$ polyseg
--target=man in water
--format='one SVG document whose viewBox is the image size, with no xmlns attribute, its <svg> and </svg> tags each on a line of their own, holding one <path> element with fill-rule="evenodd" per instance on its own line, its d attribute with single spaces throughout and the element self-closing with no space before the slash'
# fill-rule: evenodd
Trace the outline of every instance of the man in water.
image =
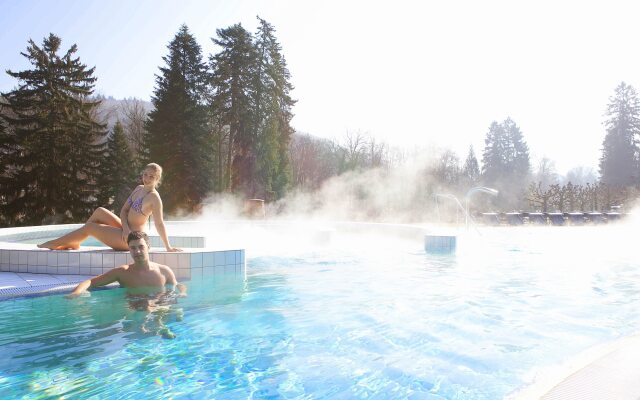
<svg viewBox="0 0 640 400">
<path fill-rule="evenodd" d="M 126 288 L 128 294 L 149 294 L 153 293 L 164 292 L 166 286 L 170 286 L 178 290 L 180 295 L 186 296 L 186 286 L 178 283 L 172 270 L 168 266 L 149 261 L 149 254 L 150 242 L 146 233 L 139 231 L 132 231 L 127 238 L 130 253 L 135 263 L 128 265 L 122 265 L 94 278 L 81 282 L 66 298 L 74 298 L 79 296 L 89 288 L 103 286 L 117 281 L 121 286 Z"/>
<path fill-rule="evenodd" d="M 129 300 L 129 307 L 134 310 L 147 312 L 149 317 L 157 313 L 157 333 L 163 337 L 169 339 L 175 338 L 175 334 L 164 325 L 164 320 L 169 310 L 169 304 L 175 304 L 175 297 L 170 293 L 165 292 L 165 287 L 170 286 L 172 290 L 177 289 L 180 297 L 186 296 L 186 286 L 178 283 L 172 270 L 167 266 L 149 261 L 150 240 L 144 232 L 132 231 L 127 238 L 127 243 L 134 263 L 129 265 L 122 265 L 94 278 L 82 282 L 66 297 L 71 299 L 79 296 L 91 287 L 97 287 L 107 285 L 113 282 L 117 282 L 126 289 Z M 182 309 L 177 309 L 176 314 L 176 320 L 182 320 Z M 148 333 L 147 322 L 147 317 L 141 327 L 143 332 Z"/>
</svg>

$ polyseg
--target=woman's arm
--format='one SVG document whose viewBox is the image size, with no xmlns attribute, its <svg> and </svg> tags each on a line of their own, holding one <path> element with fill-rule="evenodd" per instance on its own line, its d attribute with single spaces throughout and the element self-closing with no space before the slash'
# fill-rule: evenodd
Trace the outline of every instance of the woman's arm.
<svg viewBox="0 0 640 400">
<path fill-rule="evenodd" d="M 152 200 L 152 212 L 156 229 L 162 240 L 168 252 L 175 252 L 182 251 L 181 249 L 172 247 L 170 244 L 166 231 L 166 229 L 163 218 L 163 208 L 161 199 L 158 194 L 154 193 L 154 196 Z"/>
<path fill-rule="evenodd" d="M 122 237 L 124 242 L 127 243 L 127 237 L 131 230 L 128 223 L 128 215 L 130 208 L 130 203 L 131 195 L 134 193 L 132 192 L 129 197 L 124 203 L 122 207 L 120 212 L 120 216 L 122 227 Z M 138 188 L 136 187 L 134 191 Z"/>
</svg>

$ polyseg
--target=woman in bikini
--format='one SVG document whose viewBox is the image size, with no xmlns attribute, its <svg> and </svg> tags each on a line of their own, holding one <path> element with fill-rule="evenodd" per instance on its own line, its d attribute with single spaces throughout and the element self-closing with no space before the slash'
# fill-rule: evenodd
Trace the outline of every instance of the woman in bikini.
<svg viewBox="0 0 640 400">
<path fill-rule="evenodd" d="M 142 175 L 143 184 L 136 187 L 123 206 L 119 217 L 107 209 L 100 207 L 95 210 L 92 215 L 82 227 L 59 238 L 38 245 L 38 247 L 56 250 L 63 250 L 78 249 L 80 245 L 87 237 L 92 236 L 116 250 L 129 250 L 126 240 L 128 235 L 131 231 L 143 231 L 150 215 L 153 214 L 156 229 L 168 252 L 182 251 L 180 249 L 172 247 L 167 236 L 163 216 L 163 208 L 161 199 L 156 189 L 161 179 L 162 169 L 158 164 L 150 163 L 145 168 Z"/>
</svg>

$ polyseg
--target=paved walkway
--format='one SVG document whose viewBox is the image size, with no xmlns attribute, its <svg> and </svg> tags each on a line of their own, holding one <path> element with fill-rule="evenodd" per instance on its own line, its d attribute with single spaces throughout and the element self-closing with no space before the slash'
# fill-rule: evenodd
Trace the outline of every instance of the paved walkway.
<svg viewBox="0 0 640 400">
<path fill-rule="evenodd" d="M 640 335 L 633 335 L 613 342 L 594 347 L 577 356 L 566 365 L 555 371 L 514 396 L 509 396 L 508 399 L 529 400 L 535 399 L 546 400 L 640 400 L 640 346 Z"/>
<path fill-rule="evenodd" d="M 640 399 L 640 337 L 636 336 L 625 339 L 623 344 L 595 361 L 569 376 L 553 388 L 540 399 L 544 400 L 628 400 L 635 400 Z"/>
<path fill-rule="evenodd" d="M 46 293 L 70 291 L 76 284 L 91 277 L 84 275 L 56 275 L 28 273 L 0 272 L 0 300 L 8 298 L 40 293 Z"/>
</svg>

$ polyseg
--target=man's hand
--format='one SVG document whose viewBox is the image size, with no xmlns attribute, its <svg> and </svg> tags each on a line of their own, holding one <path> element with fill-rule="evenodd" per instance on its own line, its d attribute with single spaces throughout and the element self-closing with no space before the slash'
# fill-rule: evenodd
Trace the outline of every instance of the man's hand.
<svg viewBox="0 0 640 400">
<path fill-rule="evenodd" d="M 67 299 L 74 299 L 81 296 L 84 297 L 89 297 L 91 296 L 90 292 L 84 291 L 86 292 L 80 292 L 78 293 L 72 292 L 64 296 Z"/>
<path fill-rule="evenodd" d="M 178 288 L 178 297 L 187 297 L 187 288 L 184 284 L 178 283 L 177 283 L 175 287 L 177 290 Z"/>
</svg>

